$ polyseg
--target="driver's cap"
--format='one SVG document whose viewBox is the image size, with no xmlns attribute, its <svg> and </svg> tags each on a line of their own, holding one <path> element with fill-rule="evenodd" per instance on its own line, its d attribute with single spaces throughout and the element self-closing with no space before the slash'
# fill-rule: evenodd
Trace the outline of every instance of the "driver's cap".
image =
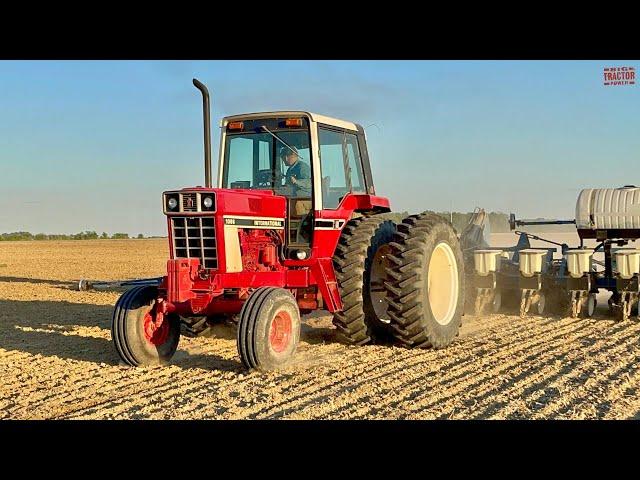
<svg viewBox="0 0 640 480">
<path fill-rule="evenodd" d="M 294 151 L 296 155 L 298 155 L 298 151 L 297 147 L 293 146 L 290 150 L 287 146 L 282 146 L 279 151 L 279 157 L 282 158 L 287 156 L 288 155 L 293 154 L 292 150 Z"/>
</svg>

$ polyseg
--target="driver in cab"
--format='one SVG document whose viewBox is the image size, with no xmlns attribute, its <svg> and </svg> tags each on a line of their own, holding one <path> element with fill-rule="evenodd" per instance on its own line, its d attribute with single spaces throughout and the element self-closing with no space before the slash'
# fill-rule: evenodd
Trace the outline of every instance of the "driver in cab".
<svg viewBox="0 0 640 480">
<path fill-rule="evenodd" d="M 297 148 L 293 145 L 291 149 L 283 146 L 280 150 L 279 157 L 288 168 L 285 176 L 284 189 L 288 192 L 289 196 L 296 197 L 311 197 L 311 172 L 308 164 L 300 160 Z"/>
</svg>

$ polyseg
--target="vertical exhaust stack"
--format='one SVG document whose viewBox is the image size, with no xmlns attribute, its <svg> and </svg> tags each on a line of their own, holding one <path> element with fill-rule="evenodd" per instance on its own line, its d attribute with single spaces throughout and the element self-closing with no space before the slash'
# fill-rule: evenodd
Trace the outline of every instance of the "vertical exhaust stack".
<svg viewBox="0 0 640 480">
<path fill-rule="evenodd" d="M 205 187 L 209 188 L 212 186 L 211 177 L 211 146 L 210 123 L 210 96 L 207 87 L 201 82 L 194 78 L 193 81 L 194 86 L 199 89 L 202 94 L 203 100 L 204 139 L 204 151 L 205 173 Z"/>
</svg>

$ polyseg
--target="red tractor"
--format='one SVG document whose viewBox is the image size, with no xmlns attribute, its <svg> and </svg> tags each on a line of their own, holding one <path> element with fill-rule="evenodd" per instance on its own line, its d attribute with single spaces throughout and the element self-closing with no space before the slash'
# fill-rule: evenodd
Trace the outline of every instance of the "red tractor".
<svg viewBox="0 0 640 480">
<path fill-rule="evenodd" d="M 323 308 L 331 313 L 341 340 L 356 345 L 396 339 L 408 346 L 441 348 L 449 344 L 458 333 L 463 311 L 464 276 L 462 255 L 457 235 L 449 222 L 431 212 L 408 216 L 397 225 L 390 219 L 390 200 L 375 194 L 364 129 L 357 124 L 303 111 L 278 111 L 230 116 L 222 119 L 217 188 L 211 186 L 209 95 L 205 86 L 196 79 L 192 80 L 203 96 L 205 144 L 205 186 L 163 192 L 163 208 L 167 221 L 170 249 L 167 272 L 158 286 L 137 286 L 125 292 L 116 303 L 112 323 L 112 337 L 121 360 L 134 366 L 169 362 L 176 350 L 181 333 L 195 335 L 210 323 L 226 318 L 237 319 L 237 348 L 243 364 L 248 368 L 271 370 L 285 364 L 293 355 L 300 338 L 300 314 Z"/>
</svg>

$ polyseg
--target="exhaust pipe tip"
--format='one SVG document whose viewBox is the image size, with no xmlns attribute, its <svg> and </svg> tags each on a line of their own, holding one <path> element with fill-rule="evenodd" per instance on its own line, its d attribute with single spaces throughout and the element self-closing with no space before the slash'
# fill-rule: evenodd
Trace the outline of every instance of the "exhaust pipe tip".
<svg viewBox="0 0 640 480">
<path fill-rule="evenodd" d="M 192 80 L 194 86 L 200 90 L 206 92 L 207 96 L 209 92 L 207 88 L 202 82 L 201 83 L 198 79 L 194 78 Z"/>
</svg>

